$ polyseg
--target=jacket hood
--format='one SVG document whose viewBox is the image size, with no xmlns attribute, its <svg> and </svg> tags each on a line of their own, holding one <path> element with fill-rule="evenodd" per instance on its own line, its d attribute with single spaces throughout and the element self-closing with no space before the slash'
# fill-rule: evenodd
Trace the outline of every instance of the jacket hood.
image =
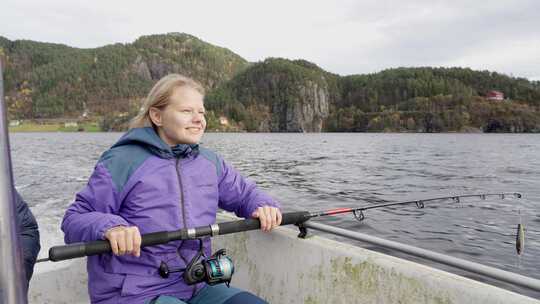
<svg viewBox="0 0 540 304">
<path fill-rule="evenodd" d="M 152 153 L 162 158 L 167 158 L 165 159 L 186 157 L 192 153 L 198 153 L 199 145 L 197 144 L 181 144 L 171 147 L 166 144 L 158 135 L 152 127 L 145 127 L 141 128 L 134 128 L 125 133 L 112 147 L 113 148 L 128 145 L 136 145 L 144 147 Z"/>
</svg>

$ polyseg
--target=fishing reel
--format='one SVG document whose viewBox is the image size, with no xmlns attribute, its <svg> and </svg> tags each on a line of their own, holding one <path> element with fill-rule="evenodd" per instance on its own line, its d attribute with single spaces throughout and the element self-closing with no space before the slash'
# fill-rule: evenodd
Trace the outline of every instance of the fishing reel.
<svg viewBox="0 0 540 304">
<path fill-rule="evenodd" d="M 226 254 L 226 249 L 220 249 L 209 257 L 205 257 L 203 250 L 203 243 L 201 239 L 199 239 L 200 245 L 199 251 L 185 268 L 177 269 L 170 269 L 166 263 L 162 261 L 158 270 L 161 277 L 165 278 L 169 277 L 169 274 L 175 272 L 183 272 L 184 281 L 189 285 L 193 285 L 201 282 L 205 282 L 210 285 L 224 283 L 229 287 L 230 282 L 234 271 L 234 265 L 231 259 Z"/>
</svg>

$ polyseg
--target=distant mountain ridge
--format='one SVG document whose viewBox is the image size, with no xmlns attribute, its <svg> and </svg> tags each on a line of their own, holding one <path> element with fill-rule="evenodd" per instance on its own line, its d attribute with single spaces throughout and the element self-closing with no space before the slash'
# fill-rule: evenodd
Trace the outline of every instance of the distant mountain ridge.
<svg viewBox="0 0 540 304">
<path fill-rule="evenodd" d="M 271 58 L 255 63 L 250 63 L 230 50 L 209 44 L 191 35 L 180 33 L 171 34 L 143 36 L 132 43 L 120 43 L 92 49 L 77 49 L 65 45 L 21 40 L 12 41 L 0 36 L 0 57 L 5 67 L 5 84 L 9 118 L 15 119 L 58 118 L 92 118 L 107 122 L 106 129 L 122 129 L 129 118 L 136 113 L 142 99 L 157 80 L 168 73 L 181 73 L 199 80 L 208 91 L 206 101 L 209 112 L 209 128 L 255 131 L 293 132 L 347 131 L 352 132 L 375 131 L 428 132 L 455 131 L 514 132 L 540 132 L 540 83 L 487 71 L 476 71 L 466 68 L 394 68 L 371 74 L 343 76 L 330 73 L 308 61 Z M 490 90 L 502 91 L 508 100 L 496 102 L 483 97 Z M 228 122 L 219 121 L 219 117 L 228 117 Z"/>
<path fill-rule="evenodd" d="M 12 109 L 10 116 L 20 118 L 48 118 L 77 116 L 86 111 L 96 115 L 103 115 L 112 111 L 125 112 L 136 106 L 149 90 L 156 80 L 169 73 L 181 73 L 199 80 L 206 88 L 211 89 L 230 79 L 233 75 L 248 65 L 247 61 L 230 51 L 204 42 L 189 34 L 173 34 L 144 36 L 129 44 L 115 44 L 93 49 L 78 49 L 63 45 L 20 40 L 12 42 L 4 38 L 0 38 L 0 44 L 5 64 L 6 93 Z"/>
</svg>

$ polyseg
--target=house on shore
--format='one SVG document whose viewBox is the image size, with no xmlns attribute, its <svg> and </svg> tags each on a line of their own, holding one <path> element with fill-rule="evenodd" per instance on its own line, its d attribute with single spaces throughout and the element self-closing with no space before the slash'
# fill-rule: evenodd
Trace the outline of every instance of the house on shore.
<svg viewBox="0 0 540 304">
<path fill-rule="evenodd" d="M 504 93 L 499 91 L 493 90 L 491 90 L 487 92 L 486 95 L 487 100 L 494 101 L 500 101 L 504 100 Z"/>
</svg>

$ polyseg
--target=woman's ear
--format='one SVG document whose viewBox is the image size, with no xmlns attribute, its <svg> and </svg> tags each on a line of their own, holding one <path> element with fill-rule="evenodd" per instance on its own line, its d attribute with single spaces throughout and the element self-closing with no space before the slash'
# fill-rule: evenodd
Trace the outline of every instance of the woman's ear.
<svg viewBox="0 0 540 304">
<path fill-rule="evenodd" d="M 159 127 L 162 126 L 162 119 L 161 110 L 157 108 L 153 107 L 150 107 L 149 111 L 149 115 L 150 119 L 153 123 L 155 125 Z"/>
</svg>

